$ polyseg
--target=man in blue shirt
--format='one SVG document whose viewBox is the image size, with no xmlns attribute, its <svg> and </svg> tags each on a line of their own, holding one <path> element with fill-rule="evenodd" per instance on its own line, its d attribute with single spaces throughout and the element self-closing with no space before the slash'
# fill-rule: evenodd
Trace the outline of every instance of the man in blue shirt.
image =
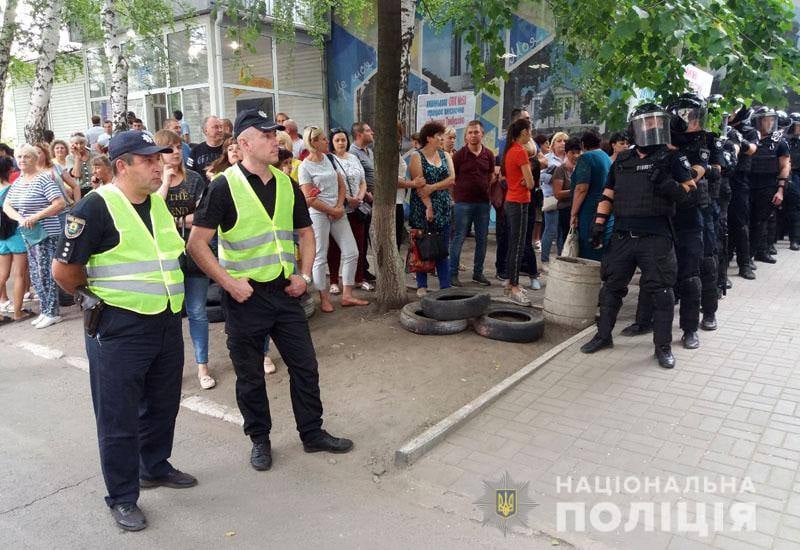
<svg viewBox="0 0 800 550">
<path fill-rule="evenodd" d="M 603 250 L 593 248 L 591 244 L 591 233 L 597 208 L 611 165 L 610 157 L 600 149 L 601 139 L 596 132 L 589 130 L 580 137 L 584 152 L 579 159 L 571 178 L 573 192 L 571 212 L 571 226 L 578 229 L 580 257 L 599 261 L 602 256 Z M 613 229 L 613 225 L 610 221 L 607 225 L 607 233 Z"/>
</svg>

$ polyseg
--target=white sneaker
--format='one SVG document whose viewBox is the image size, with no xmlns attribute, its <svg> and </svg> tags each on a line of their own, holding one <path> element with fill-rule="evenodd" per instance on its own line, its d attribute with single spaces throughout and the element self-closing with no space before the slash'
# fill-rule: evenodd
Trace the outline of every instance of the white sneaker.
<svg viewBox="0 0 800 550">
<path fill-rule="evenodd" d="M 514 291 L 510 292 L 509 297 L 510 300 L 515 303 L 522 306 L 530 306 L 531 302 L 524 290 L 520 289 L 518 291 Z"/>
<path fill-rule="evenodd" d="M 531 278 L 530 284 L 530 288 L 533 290 L 538 290 L 542 289 L 540 281 L 536 278 Z"/>
<path fill-rule="evenodd" d="M 273 361 L 269 357 L 265 355 L 263 365 L 265 374 L 272 374 L 276 372 L 276 366 Z"/>
<path fill-rule="evenodd" d="M 35 328 L 40 329 L 46 328 L 58 323 L 59 323 L 63 320 L 61 316 L 51 317 L 45 315 L 42 321 L 41 321 L 35 325 Z"/>
<path fill-rule="evenodd" d="M 37 317 L 32 321 L 31 320 L 31 325 L 37 326 L 40 322 L 42 322 L 46 316 L 43 314 L 41 314 Z"/>
<path fill-rule="evenodd" d="M 7 301 L 0 302 L 0 312 L 12 312 L 13 310 L 13 305 L 11 301 L 9 300 L 5 300 Z"/>
</svg>

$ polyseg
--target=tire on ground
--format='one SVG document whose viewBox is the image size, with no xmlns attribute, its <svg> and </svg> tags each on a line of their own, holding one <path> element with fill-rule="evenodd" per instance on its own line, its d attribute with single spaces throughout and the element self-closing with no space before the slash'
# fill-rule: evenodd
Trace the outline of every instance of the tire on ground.
<svg viewBox="0 0 800 550">
<path fill-rule="evenodd" d="M 413 333 L 423 335 L 444 335 L 455 334 L 463 331 L 467 328 L 468 322 L 466 319 L 440 321 L 427 317 L 422 310 L 420 302 L 413 302 L 404 306 L 400 313 L 400 324 L 407 330 Z"/>
<path fill-rule="evenodd" d="M 477 317 L 483 314 L 490 305 L 490 295 L 486 292 L 474 290 L 457 288 L 449 288 L 428 294 L 421 299 L 421 306 L 424 313 L 427 317 L 441 321 L 467 319 Z"/>
<path fill-rule="evenodd" d="M 541 314 L 528 308 L 506 305 L 493 304 L 486 313 L 473 321 L 474 330 L 480 335 L 492 339 L 510 342 L 523 343 L 534 342 L 542 337 L 544 330 L 544 321 Z"/>
<path fill-rule="evenodd" d="M 206 309 L 209 324 L 210 323 L 217 323 L 225 321 L 225 316 L 222 307 L 218 305 L 209 305 Z"/>
</svg>

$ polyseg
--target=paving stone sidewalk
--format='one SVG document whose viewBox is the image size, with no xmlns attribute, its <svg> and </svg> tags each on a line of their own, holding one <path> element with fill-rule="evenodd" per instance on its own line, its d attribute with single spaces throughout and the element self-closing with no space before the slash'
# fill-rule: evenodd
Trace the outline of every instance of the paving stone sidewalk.
<svg viewBox="0 0 800 550">
<path fill-rule="evenodd" d="M 494 403 L 411 468 L 410 476 L 441 486 L 443 495 L 459 495 L 472 504 L 484 494 L 483 480 L 497 480 L 507 471 L 515 482 L 529 481 L 530 496 L 538 504 L 528 516 L 528 525 L 584 547 L 594 542 L 610 548 L 658 550 L 800 548 L 800 337 L 800 253 L 791 252 L 782 241 L 775 265 L 758 264 L 757 281 L 747 281 L 731 275 L 734 287 L 720 304 L 717 332 L 700 332 L 701 348 L 691 351 L 681 348 L 676 316 L 673 334 L 677 367 L 670 371 L 661 369 L 654 363 L 651 335 L 625 339 L 618 332 L 631 321 L 631 307 L 625 308 L 615 330 L 615 348 L 586 356 L 574 344 Z M 625 490 L 611 494 L 574 492 L 583 475 L 590 486 L 633 476 L 641 482 L 659 480 L 661 492 Z M 576 530 L 570 514 L 564 531 L 557 530 L 557 502 L 585 503 L 586 531 Z M 729 511 L 739 503 L 756 505 L 755 530 L 737 529 Z M 693 490 L 694 476 L 714 482 L 736 478 L 738 489 L 703 493 Z M 611 511 L 599 516 L 599 523 L 590 521 L 590 509 L 601 502 L 612 502 L 622 513 L 618 527 L 602 532 L 602 525 L 615 526 Z M 646 502 L 656 503 L 654 528 L 645 525 L 646 513 L 640 512 Z M 688 510 L 682 527 L 677 526 L 681 506 Z M 662 501 L 669 504 L 671 519 L 660 513 Z M 566 476 L 572 476 L 573 493 L 564 491 Z M 663 491 L 671 478 L 681 491 Z M 716 526 L 714 503 L 724 507 Z M 474 505 L 469 513 L 477 520 L 484 514 Z M 751 481 L 753 492 L 738 492 Z M 708 525 L 707 536 L 699 525 Z"/>
</svg>

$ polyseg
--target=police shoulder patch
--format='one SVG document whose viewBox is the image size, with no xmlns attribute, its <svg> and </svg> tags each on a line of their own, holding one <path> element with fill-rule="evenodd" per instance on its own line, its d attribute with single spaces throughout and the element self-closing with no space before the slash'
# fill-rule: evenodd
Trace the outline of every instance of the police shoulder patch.
<svg viewBox="0 0 800 550">
<path fill-rule="evenodd" d="M 66 218 L 65 228 L 64 232 L 67 239 L 74 239 L 80 236 L 84 230 L 86 221 L 83 219 L 69 214 Z"/>
</svg>

